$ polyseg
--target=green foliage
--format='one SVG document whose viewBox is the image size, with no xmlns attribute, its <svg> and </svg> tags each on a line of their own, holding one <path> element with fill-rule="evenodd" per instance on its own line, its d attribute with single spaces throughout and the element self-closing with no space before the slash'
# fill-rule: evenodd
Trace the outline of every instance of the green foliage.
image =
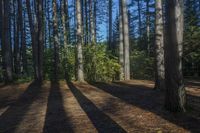
<svg viewBox="0 0 200 133">
<path fill-rule="evenodd" d="M 29 82 L 33 80 L 33 78 L 29 76 L 30 77 L 24 77 L 26 76 L 22 77 L 16 80 L 15 83 L 25 83 Z"/>
<path fill-rule="evenodd" d="M 146 52 L 145 51 L 141 51 L 135 50 L 133 51 L 132 51 L 130 56 L 131 64 L 131 75 L 133 78 L 142 79 L 152 79 L 154 76 L 154 58 L 152 57 L 147 56 Z"/>
<path fill-rule="evenodd" d="M 99 45 L 91 46 L 93 45 L 89 45 L 84 47 L 84 61 L 85 77 L 87 81 L 110 81 L 114 80 L 119 72 L 120 66 L 118 63 L 118 59 L 115 57 L 111 56 L 111 55 L 106 49 L 106 45 Z"/>
<path fill-rule="evenodd" d="M 44 70 L 43 68 L 44 72 L 44 78 L 47 79 L 51 79 L 51 78 L 53 74 L 52 66 L 53 54 L 53 50 L 49 48 L 48 47 L 45 51 L 44 58 Z"/>
<path fill-rule="evenodd" d="M 63 75 L 66 71 L 66 80 L 72 81 L 70 80 L 75 80 L 75 69 L 76 71 L 75 67 L 76 69 L 75 65 L 76 67 L 75 52 L 75 47 L 69 47 L 67 48 L 66 57 L 66 62 L 65 59 L 62 61 L 63 71 Z"/>
</svg>

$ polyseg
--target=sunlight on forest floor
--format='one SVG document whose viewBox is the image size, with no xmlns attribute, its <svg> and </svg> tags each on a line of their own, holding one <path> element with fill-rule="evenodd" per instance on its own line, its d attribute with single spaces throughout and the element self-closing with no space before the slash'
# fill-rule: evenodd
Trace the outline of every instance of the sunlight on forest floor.
<svg viewBox="0 0 200 133">
<path fill-rule="evenodd" d="M 22 133 L 27 132 L 31 133 L 42 132 L 48 133 L 63 132 L 93 132 L 99 132 L 103 133 L 107 132 L 111 133 L 124 132 L 172 132 L 176 133 L 195 132 L 200 132 L 200 114 L 199 107 L 189 108 L 188 113 L 182 114 L 175 114 L 165 111 L 163 107 L 164 99 L 164 94 L 159 91 L 153 90 L 154 83 L 150 81 L 140 80 L 133 80 L 129 81 L 108 83 L 67 83 L 64 81 L 60 81 L 60 84 L 52 84 L 48 81 L 45 81 L 41 87 L 35 83 L 4 86 L 0 86 L 0 132 L 13 132 Z M 187 82 L 187 93 L 189 98 L 193 98 L 196 100 L 187 100 L 190 102 L 198 102 L 196 103 L 191 103 L 192 107 L 200 104 L 200 86 L 199 82 Z"/>
</svg>

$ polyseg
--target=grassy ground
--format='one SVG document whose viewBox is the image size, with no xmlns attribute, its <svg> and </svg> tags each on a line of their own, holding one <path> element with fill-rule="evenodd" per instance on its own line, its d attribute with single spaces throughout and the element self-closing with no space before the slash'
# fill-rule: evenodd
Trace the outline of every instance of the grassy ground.
<svg viewBox="0 0 200 133">
<path fill-rule="evenodd" d="M 139 132 L 137 133 L 146 132 L 160 133 L 171 132 L 175 133 L 196 132 L 200 132 L 200 111 L 198 107 L 200 99 L 200 82 L 196 81 L 191 81 L 187 83 L 187 91 L 189 104 L 191 107 L 188 112 L 183 114 L 181 113 L 176 114 L 165 111 L 163 107 L 164 99 L 164 95 L 162 92 L 153 90 L 154 82 L 141 80 L 132 80 L 132 81 L 108 83 L 91 83 L 93 84 L 86 83 L 82 84 L 76 83 L 67 83 L 61 80 L 60 84 L 51 84 L 50 82 L 46 82 L 41 86 L 34 83 L 5 86 L 0 86 L 0 132 L 32 133 L 67 133 L 65 132 L 74 133 L 93 133 L 97 132 L 104 133 Z"/>
</svg>

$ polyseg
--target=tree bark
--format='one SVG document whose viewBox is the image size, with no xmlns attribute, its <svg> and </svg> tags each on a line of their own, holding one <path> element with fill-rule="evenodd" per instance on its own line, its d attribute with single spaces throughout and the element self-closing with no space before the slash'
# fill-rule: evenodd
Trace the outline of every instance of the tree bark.
<svg viewBox="0 0 200 133">
<path fill-rule="evenodd" d="M 13 81 L 12 63 L 12 49 L 10 41 L 10 30 L 9 23 L 10 11 L 9 13 L 10 9 L 10 0 L 2 0 L 2 19 L 3 17 L 2 26 L 2 45 L 3 59 L 4 73 L 5 83 L 8 83 Z"/>
<path fill-rule="evenodd" d="M 150 13 L 149 9 L 150 5 L 149 4 L 150 0 L 147 0 L 146 3 L 146 36 L 147 50 L 148 55 L 150 56 Z"/>
<path fill-rule="evenodd" d="M 82 21 L 81 17 L 82 19 L 81 12 L 81 2 L 80 0 L 76 0 L 76 11 L 77 27 L 77 80 L 80 82 L 84 82 L 84 74 L 83 70 L 84 72 L 83 65 L 83 60 L 82 45 L 82 22 L 80 21 Z"/>
<path fill-rule="evenodd" d="M 124 47 L 124 76 L 125 80 L 130 80 L 130 62 L 129 47 L 129 31 L 128 22 L 128 18 L 127 9 L 126 0 L 121 0 L 122 4 L 121 2 L 122 6 L 122 13 L 123 27 L 123 31 Z"/>
<path fill-rule="evenodd" d="M 93 46 L 96 42 L 95 41 L 95 33 L 94 20 L 93 8 L 92 4 L 93 6 L 93 2 L 94 1 L 90 0 L 90 23 L 91 29 L 90 27 L 91 37 L 91 42 Z"/>
<path fill-rule="evenodd" d="M 122 6 L 120 1 L 119 3 L 119 12 L 120 10 L 119 15 L 119 33 L 120 37 L 119 44 L 119 56 L 120 70 L 120 78 L 119 76 L 120 80 L 124 80 L 124 46 L 123 31 L 123 27 L 122 12 Z"/>
<path fill-rule="evenodd" d="M 139 27 L 139 37 L 141 40 L 142 32 L 142 26 L 141 13 L 141 9 L 140 0 L 137 0 L 138 11 L 138 15 L 139 23 L 138 21 Z"/>
<path fill-rule="evenodd" d="M 43 1 L 41 0 L 37 0 L 37 3 L 38 7 L 37 5 L 38 14 L 37 19 L 38 17 L 38 62 L 39 66 L 38 64 L 39 74 L 39 81 L 42 81 L 43 79 L 43 58 L 44 42 L 44 26 L 43 17 L 44 19 L 43 14 Z"/>
<path fill-rule="evenodd" d="M 20 39 L 22 23 L 22 16 L 21 18 L 22 10 L 22 5 L 21 0 L 17 0 L 18 9 L 17 14 L 17 24 L 16 22 L 17 26 L 16 33 L 15 32 L 16 36 L 14 45 L 14 71 L 17 77 L 19 77 L 20 71 L 20 45 L 21 39 Z"/>
<path fill-rule="evenodd" d="M 156 23 L 155 27 L 156 29 L 155 33 L 156 31 L 155 38 L 155 47 L 156 63 L 155 82 L 155 89 L 163 90 L 164 92 L 165 88 L 165 83 L 164 78 L 165 80 L 165 75 L 164 58 L 164 34 L 163 27 L 164 29 L 163 22 L 163 16 L 162 12 L 163 14 L 162 7 L 162 0 L 156 0 L 156 4 L 155 2 L 156 8 L 155 6 L 156 12 Z"/>
<path fill-rule="evenodd" d="M 113 46 L 112 48 L 112 38 L 113 40 L 112 34 L 113 30 L 112 25 L 112 15 L 113 17 L 112 13 L 112 9 L 113 5 L 112 7 L 113 1 L 112 0 L 108 0 L 109 2 L 109 17 L 108 15 L 109 19 L 109 38 L 108 36 L 109 42 L 109 50 L 112 50 Z"/>
<path fill-rule="evenodd" d="M 27 62 L 26 51 L 26 37 L 25 39 L 26 35 L 26 27 L 25 20 L 23 20 L 22 34 L 22 38 L 21 36 L 22 40 L 21 52 L 22 62 L 23 69 L 22 72 L 25 76 L 26 75 L 28 74 L 28 69 L 27 64 L 28 66 Z M 25 13 L 24 11 L 23 18 L 25 18 Z"/>
<path fill-rule="evenodd" d="M 57 9 L 56 0 L 53 0 L 53 28 L 54 44 L 54 67 L 53 65 L 54 69 L 54 81 L 56 81 L 57 83 L 58 78 L 59 64 L 58 66 L 59 62 L 59 50 L 58 52 L 59 48 L 59 44 L 58 31 L 58 26 L 57 13 Z"/>
<path fill-rule="evenodd" d="M 43 21 L 42 16 L 40 16 L 38 15 L 42 13 L 42 8 L 41 1 L 37 1 L 38 6 L 33 6 L 36 8 L 34 8 L 37 12 L 37 18 L 34 14 L 33 16 L 32 13 L 30 4 L 30 0 L 26 0 L 26 3 L 28 15 L 30 28 L 31 33 L 32 47 L 33 52 L 32 53 L 33 60 L 34 76 L 36 81 L 41 82 L 43 79 L 43 73 L 42 69 L 43 59 L 43 38 L 42 25 Z M 39 26 L 42 29 L 38 29 Z M 40 19 L 39 21 L 38 23 L 38 19 Z"/>
<path fill-rule="evenodd" d="M 167 18 L 168 24 L 167 23 L 168 27 L 167 26 L 168 34 L 168 42 L 166 46 L 165 44 L 166 54 L 166 67 L 165 65 L 166 70 L 166 74 L 165 78 L 166 82 L 166 94 L 165 105 L 166 109 L 167 109 L 174 112 L 185 111 L 185 105 L 186 101 L 185 97 L 186 97 L 185 89 L 183 80 L 182 67 L 182 54 L 183 50 L 182 46 L 183 40 L 183 29 L 184 25 L 183 8 L 183 0 L 171 0 L 167 1 L 167 12 L 168 20 Z"/>
</svg>

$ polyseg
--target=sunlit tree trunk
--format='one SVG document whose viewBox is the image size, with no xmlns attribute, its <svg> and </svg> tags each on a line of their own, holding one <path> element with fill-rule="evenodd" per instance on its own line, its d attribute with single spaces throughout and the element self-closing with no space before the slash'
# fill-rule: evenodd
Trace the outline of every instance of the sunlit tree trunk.
<svg viewBox="0 0 200 133">
<path fill-rule="evenodd" d="M 156 60 L 156 70 L 155 75 L 156 73 L 155 78 L 156 78 L 155 81 L 155 89 L 164 90 L 165 90 L 165 83 L 164 78 L 165 80 L 165 75 L 164 58 L 164 34 L 163 27 L 164 29 L 163 22 L 163 16 L 162 12 L 163 14 L 162 7 L 162 0 L 156 0 L 156 4 L 155 2 L 156 8 L 156 22 L 155 29 L 156 27 L 155 32 L 156 32 L 155 37 L 155 44 Z"/>
<path fill-rule="evenodd" d="M 168 32 L 167 37 L 168 35 L 168 42 L 165 46 L 166 53 L 166 67 L 165 65 L 166 71 L 166 77 L 165 75 L 166 81 L 166 92 L 165 107 L 169 110 L 175 112 L 181 111 L 185 111 L 185 101 L 186 103 L 185 96 L 185 89 L 183 80 L 182 67 L 182 54 L 183 50 L 182 46 L 183 40 L 183 29 L 184 25 L 183 8 L 183 0 L 170 0 L 168 1 L 167 2 L 167 14 L 168 18 L 167 20 L 168 26 L 167 28 Z"/>
<path fill-rule="evenodd" d="M 91 37 L 91 42 L 93 46 L 95 43 L 95 29 L 94 25 L 95 27 L 94 22 L 94 15 L 93 10 L 94 12 L 93 7 L 93 0 L 88 1 L 90 2 L 90 23 L 91 29 L 90 27 Z"/>
<path fill-rule="evenodd" d="M 126 0 L 121 0 L 122 4 L 121 2 L 122 9 L 122 13 L 123 27 L 123 34 L 124 50 L 124 76 L 125 80 L 130 80 L 130 64 L 129 49 L 129 31 L 128 22 L 128 18 L 127 9 Z"/>
<path fill-rule="evenodd" d="M 81 17 L 82 19 L 81 12 L 81 2 L 80 0 L 76 0 L 76 11 L 77 27 L 77 79 L 79 82 L 83 82 L 84 80 L 84 74 L 83 70 L 84 72 L 83 65 L 83 59 L 82 44 L 82 21 Z"/>
<path fill-rule="evenodd" d="M 124 80 L 124 45 L 123 40 L 124 42 L 123 35 L 123 24 L 122 15 L 122 11 L 121 2 L 119 2 L 119 33 L 120 37 L 119 42 L 119 56 L 120 70 L 120 78 L 119 76 L 120 80 Z"/>
</svg>

